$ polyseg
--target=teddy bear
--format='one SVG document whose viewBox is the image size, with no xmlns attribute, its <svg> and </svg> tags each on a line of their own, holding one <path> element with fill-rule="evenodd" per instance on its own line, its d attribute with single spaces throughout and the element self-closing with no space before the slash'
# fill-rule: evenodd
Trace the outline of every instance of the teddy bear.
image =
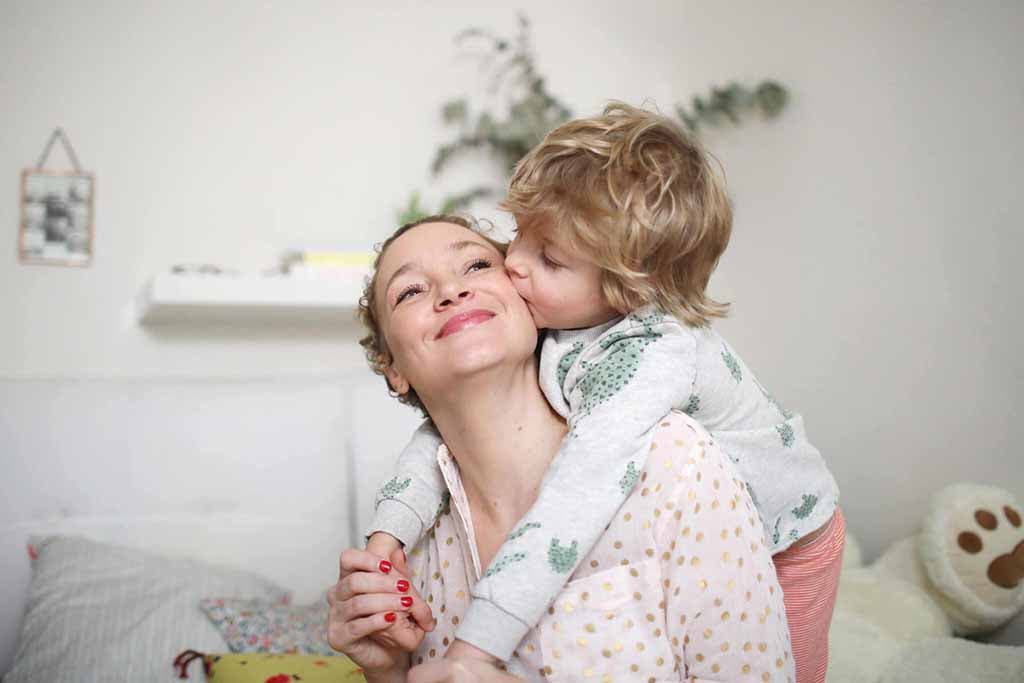
<svg viewBox="0 0 1024 683">
<path fill-rule="evenodd" d="M 863 566 L 857 541 L 849 535 L 829 639 L 830 657 L 828 683 L 886 683 L 900 681 L 977 681 L 981 683 L 1024 682 L 1024 646 L 989 645 L 958 637 L 983 634 L 996 629 L 1024 611 L 1024 529 L 1021 506 L 1007 490 L 977 484 L 953 484 L 933 496 L 919 533 L 894 543 L 871 566 Z"/>
</svg>

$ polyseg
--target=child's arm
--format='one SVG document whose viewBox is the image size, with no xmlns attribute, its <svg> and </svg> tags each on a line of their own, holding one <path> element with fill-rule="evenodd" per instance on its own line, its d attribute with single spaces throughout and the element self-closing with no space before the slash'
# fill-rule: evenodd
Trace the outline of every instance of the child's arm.
<svg viewBox="0 0 1024 683">
<path fill-rule="evenodd" d="M 427 529 L 434 524 L 441 509 L 447 488 L 437 465 L 437 451 L 442 442 L 432 423 L 428 419 L 417 430 L 398 458 L 394 477 L 385 483 L 377 493 L 375 501 L 375 515 L 366 535 L 378 541 L 381 532 L 389 534 L 407 547 L 412 547 Z"/>
<path fill-rule="evenodd" d="M 639 479 L 647 459 L 652 430 L 674 406 L 683 405 L 690 395 L 694 376 L 695 338 L 674 321 L 630 316 L 582 349 L 578 344 L 569 351 L 579 356 L 564 363 L 557 379 L 566 391 L 570 430 L 555 457 L 536 502 L 506 540 L 472 592 L 474 598 L 456 634 L 458 638 L 506 661 L 525 634 L 532 628 L 597 541 Z"/>
</svg>

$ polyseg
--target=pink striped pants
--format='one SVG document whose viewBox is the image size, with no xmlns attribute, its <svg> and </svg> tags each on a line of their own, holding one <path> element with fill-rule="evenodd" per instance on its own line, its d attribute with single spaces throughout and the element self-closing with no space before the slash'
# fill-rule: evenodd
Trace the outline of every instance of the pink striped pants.
<svg viewBox="0 0 1024 683">
<path fill-rule="evenodd" d="M 793 546 L 773 557 L 779 582 L 782 587 L 796 671 L 796 683 L 824 683 L 828 664 L 828 632 L 837 593 L 845 535 L 845 521 L 838 507 L 835 514 L 815 538 L 805 545 Z"/>
</svg>

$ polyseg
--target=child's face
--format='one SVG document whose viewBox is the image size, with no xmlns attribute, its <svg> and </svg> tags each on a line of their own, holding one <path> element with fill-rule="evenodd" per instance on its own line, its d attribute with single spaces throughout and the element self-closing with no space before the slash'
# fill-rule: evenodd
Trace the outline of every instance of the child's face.
<svg viewBox="0 0 1024 683">
<path fill-rule="evenodd" d="M 606 303 L 601 286 L 601 270 L 597 265 L 573 252 L 565 242 L 558 240 L 551 230 L 535 227 L 517 233 L 507 252 L 505 266 L 519 294 L 526 302 L 538 328 L 571 329 L 591 327 L 608 321 L 621 314 Z"/>
</svg>

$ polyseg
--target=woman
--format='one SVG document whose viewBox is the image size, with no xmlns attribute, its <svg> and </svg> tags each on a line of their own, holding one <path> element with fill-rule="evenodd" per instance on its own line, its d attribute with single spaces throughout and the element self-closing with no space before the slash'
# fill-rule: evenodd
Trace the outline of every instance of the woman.
<svg viewBox="0 0 1024 683">
<path fill-rule="evenodd" d="M 425 408 L 445 441 L 437 459 L 452 499 L 432 531 L 411 551 L 407 568 L 401 556 L 390 565 L 364 551 L 348 550 L 342 557 L 342 578 L 331 593 L 330 641 L 363 667 L 369 681 L 401 681 L 409 671 L 409 681 L 509 680 L 508 674 L 478 661 L 443 658 L 481 572 L 498 572 L 517 558 L 493 556 L 509 533 L 528 533 L 515 525 L 530 508 L 567 428 L 545 400 L 538 385 L 535 351 L 538 336 L 530 314 L 504 271 L 502 249 L 459 219 L 439 218 L 401 228 L 383 247 L 367 291 L 364 311 L 371 362 L 404 401 Z M 538 625 L 524 639 L 507 666 L 510 673 L 533 680 L 792 680 L 793 674 L 783 602 L 757 513 L 730 464 L 699 425 L 680 413 L 671 413 L 651 435 L 652 458 L 619 513 Z M 554 567 L 576 561 L 574 543 L 553 541 L 547 558 Z"/>
</svg>

